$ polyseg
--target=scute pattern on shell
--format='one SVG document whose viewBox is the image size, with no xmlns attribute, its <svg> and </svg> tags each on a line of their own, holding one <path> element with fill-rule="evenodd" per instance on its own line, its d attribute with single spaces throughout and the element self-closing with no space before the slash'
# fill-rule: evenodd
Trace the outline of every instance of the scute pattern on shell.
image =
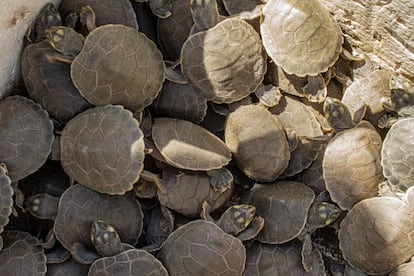
<svg viewBox="0 0 414 276">
<path fill-rule="evenodd" d="M 123 242 L 135 245 L 141 235 L 143 224 L 143 215 L 140 204 L 131 194 L 123 195 L 107 195 L 96 192 L 87 188 L 80 184 L 76 184 L 67 189 L 62 195 L 60 199 L 58 213 L 54 225 L 54 232 L 58 241 L 68 250 L 72 251 L 72 245 L 76 242 L 83 244 L 87 248 L 93 248 L 90 236 L 92 222 L 97 219 L 101 219 L 109 223 L 115 228 Z"/>
<path fill-rule="evenodd" d="M 259 106 L 251 105 L 246 105 L 238 108 L 233 112 L 228 115 L 225 130 L 225 140 L 226 144 L 230 149 L 238 166 L 246 175 L 255 180 L 266 182 L 275 180 L 285 169 L 288 165 L 290 157 L 288 142 L 283 127 L 276 117 L 267 110 Z"/>
<path fill-rule="evenodd" d="M 383 180 L 381 164 L 381 150 L 382 140 L 380 136 L 373 126 L 368 121 L 363 121 L 351 129 L 344 130 L 338 134 L 329 142 L 325 151 L 323 163 L 323 174 L 326 184 L 326 188 L 330 194 L 333 201 L 336 202 L 341 209 L 348 210 L 356 203 L 365 198 L 376 196 L 378 191 L 378 184 Z"/>
<path fill-rule="evenodd" d="M 207 130 L 193 123 L 184 120 L 169 118 L 155 118 L 152 133 L 153 140 L 157 148 L 168 163 L 175 167 L 190 170 L 197 170 L 204 171 L 214 169 L 218 169 L 228 164 L 231 159 L 231 154 L 224 142 Z"/>
<path fill-rule="evenodd" d="M 161 89 L 165 76 L 165 67 L 162 56 L 155 44 L 143 34 L 133 28 L 121 25 L 108 24 L 95 29 L 86 37 L 82 51 L 76 56 L 71 66 L 71 75 L 75 86 L 84 97 L 91 103 L 95 105 L 120 104 L 134 111 L 142 109 L 151 104 Z"/>
<path fill-rule="evenodd" d="M 189 37 L 184 44 L 181 51 L 181 59 L 182 71 L 187 80 L 208 100 L 218 103 L 230 103 L 241 99 L 254 92 L 263 80 L 266 69 L 266 65 L 265 52 L 263 51 L 259 36 L 253 28 L 247 23 L 241 20 L 234 18 L 226 19 L 207 31 L 197 33 Z"/>
<path fill-rule="evenodd" d="M 123 194 L 133 188 L 133 184 L 137 181 L 143 168 L 144 150 L 143 134 L 136 119 L 132 117 L 132 113 L 121 106 L 109 105 L 90 109 L 78 115 L 69 122 L 62 131 L 61 140 L 61 159 L 62 165 L 66 173 L 81 184 L 100 192 L 110 194 Z"/>
<path fill-rule="evenodd" d="M 414 151 L 413 153 L 414 145 L 414 118 L 407 118 L 405 119 L 401 119 L 392 126 L 388 132 L 384 140 L 381 154 L 382 158 L 381 163 L 382 161 L 383 174 L 391 184 L 396 186 L 404 191 L 408 188 L 414 185 Z"/>
<path fill-rule="evenodd" d="M 263 10 L 264 20 L 261 25 L 261 31 L 263 44 L 268 54 L 276 64 L 289 74 L 294 74 L 298 76 L 303 77 L 307 75 L 314 76 L 319 73 L 324 72 L 336 62 L 342 49 L 343 38 L 341 30 L 333 18 L 325 8 L 316 0 L 268 0 Z"/>
<path fill-rule="evenodd" d="M 399 265 L 409 260 L 414 253 L 414 211 L 407 205 L 398 199 L 389 197 L 373 197 L 362 201 L 356 204 L 349 212 L 345 218 L 341 223 L 339 234 L 340 248 L 345 259 L 353 266 L 368 274 L 386 274 Z"/>
<path fill-rule="evenodd" d="M 304 228 L 307 220 L 309 208 L 314 200 L 315 195 L 311 188 L 300 182 L 288 181 L 282 181 L 269 185 L 256 183 L 252 188 L 249 195 L 248 202 L 256 207 L 256 213 L 264 218 L 266 222 L 263 229 L 259 234 L 257 238 L 260 242 L 271 244 L 281 244 L 296 238 Z"/>
<path fill-rule="evenodd" d="M 0 275 L 25 275 L 42 276 L 46 274 L 47 267 L 46 266 L 46 256 L 42 247 L 38 245 L 39 240 L 27 233 L 15 230 L 5 232 L 2 234 L 4 241 L 4 247 L 2 251 L 0 251 Z"/>
<path fill-rule="evenodd" d="M 50 119 L 48 114 L 41 106 L 30 99 L 19 96 L 10 96 L 0 101 L 0 162 L 5 163 L 8 170 L 8 175 L 13 182 L 21 179 L 36 171 L 43 165 L 51 151 L 54 138 L 53 131 L 53 123 Z"/>
<path fill-rule="evenodd" d="M 216 275 L 241 276 L 244 269 L 246 257 L 246 251 L 241 241 L 233 236 L 226 233 L 214 223 L 201 220 L 197 220 L 188 223 L 176 229 L 167 239 L 157 257 L 158 257 L 167 269 L 170 275 L 178 275 L 182 274 L 195 275 Z"/>
<path fill-rule="evenodd" d="M 14 195 L 13 189 L 11 185 L 11 179 L 7 176 L 6 171 L 4 167 L 0 165 L 0 235 L 3 231 L 4 227 L 8 224 L 9 220 L 9 217 L 12 212 L 13 200 L 13 193 Z M 1 250 L 2 246 L 0 241 L 0 252 Z"/>
<path fill-rule="evenodd" d="M 112 256 L 102 258 L 97 260 L 91 265 L 89 269 L 88 276 L 95 276 L 100 275 L 115 276 L 119 275 L 130 276 L 138 275 L 155 276 L 168 276 L 168 272 L 159 260 L 149 253 L 143 250 L 135 249 L 130 249 L 119 254 Z"/>
</svg>

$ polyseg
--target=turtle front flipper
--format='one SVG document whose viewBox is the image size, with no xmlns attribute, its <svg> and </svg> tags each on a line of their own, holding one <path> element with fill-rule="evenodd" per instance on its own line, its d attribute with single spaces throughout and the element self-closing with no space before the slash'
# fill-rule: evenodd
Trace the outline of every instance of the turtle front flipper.
<svg viewBox="0 0 414 276">
<path fill-rule="evenodd" d="M 327 85 L 324 78 L 323 78 L 322 74 L 318 74 L 317 76 L 309 76 L 307 77 L 308 81 L 306 85 L 303 88 L 304 95 L 309 101 L 321 103 L 322 102 L 326 99 L 327 95 Z"/>
<path fill-rule="evenodd" d="M 303 245 L 302 246 L 301 252 L 302 260 L 302 264 L 305 270 L 307 271 L 311 271 L 313 268 L 313 263 L 312 265 L 313 260 L 312 253 L 313 247 L 310 233 L 306 233 L 302 238 Z"/>
</svg>

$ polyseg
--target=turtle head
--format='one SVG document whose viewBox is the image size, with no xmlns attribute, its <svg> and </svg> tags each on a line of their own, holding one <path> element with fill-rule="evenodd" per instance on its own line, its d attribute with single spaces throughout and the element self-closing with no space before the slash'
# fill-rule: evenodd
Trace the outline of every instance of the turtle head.
<svg viewBox="0 0 414 276">
<path fill-rule="evenodd" d="M 97 251 L 100 255 L 104 256 L 108 256 L 112 255 L 117 254 L 121 247 L 122 243 L 118 233 L 113 226 L 106 222 L 102 220 L 96 220 L 92 223 L 91 232 L 91 240 Z"/>
<path fill-rule="evenodd" d="M 326 202 L 314 202 L 311 206 L 310 211 L 309 209 L 308 224 L 312 229 L 321 228 L 322 228 L 333 223 L 339 216 L 342 212 L 336 205 Z"/>
<path fill-rule="evenodd" d="M 351 113 L 348 107 L 341 101 L 335 98 L 327 97 L 325 100 L 323 109 L 324 111 L 324 115 L 327 120 L 333 129 L 338 132 L 347 129 L 351 128 L 355 126 Z"/>
<path fill-rule="evenodd" d="M 414 95 L 413 91 L 408 91 L 404 89 L 398 88 L 391 90 L 391 97 L 385 97 L 381 99 L 383 106 L 386 110 L 399 112 L 405 108 L 409 107 L 414 105 Z"/>
<path fill-rule="evenodd" d="M 51 46 L 57 51 L 64 55 L 72 56 L 73 57 L 77 55 L 81 50 L 83 46 L 84 37 L 71 28 L 63 26 L 51 26 L 45 30 L 45 34 Z"/>
<path fill-rule="evenodd" d="M 216 0 L 190 0 L 190 6 L 193 19 L 195 27 L 198 32 L 206 30 L 216 25 L 219 21 L 219 14 Z"/>
<path fill-rule="evenodd" d="M 47 5 L 43 7 L 36 19 L 33 25 L 28 29 L 27 37 L 30 42 L 37 42 L 45 39 L 45 29 L 51 26 L 58 26 L 62 24 L 62 20 L 59 12 L 56 7 L 52 3 L 48 3 Z"/>
<path fill-rule="evenodd" d="M 217 223 L 225 232 L 231 234 L 236 235 L 247 228 L 255 217 L 256 208 L 251 205 L 241 204 L 239 205 L 235 205 L 229 208 L 224 212 L 220 218 Z"/>
</svg>

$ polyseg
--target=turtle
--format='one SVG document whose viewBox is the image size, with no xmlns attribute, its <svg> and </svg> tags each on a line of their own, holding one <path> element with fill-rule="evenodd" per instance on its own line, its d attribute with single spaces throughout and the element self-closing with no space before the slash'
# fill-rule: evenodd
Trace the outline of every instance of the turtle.
<svg viewBox="0 0 414 276">
<path fill-rule="evenodd" d="M 158 39 L 159 45 L 165 59 L 174 61 L 179 60 L 181 49 L 183 44 L 188 37 L 190 33 L 191 29 L 193 25 L 193 21 L 191 12 L 189 2 L 188 0 L 176 0 L 172 2 L 171 16 L 165 19 L 158 19 L 157 29 Z"/>
<path fill-rule="evenodd" d="M 289 143 L 282 125 L 278 119 L 263 107 L 255 105 L 245 105 L 238 108 L 227 116 L 225 128 L 225 143 L 231 151 L 238 167 L 248 176 L 256 181 L 265 182 L 270 182 L 276 180 L 288 166 L 290 157 Z"/>
<path fill-rule="evenodd" d="M 365 273 L 370 274 L 379 274 L 384 275 L 410 259 L 414 253 L 414 242 L 412 238 L 414 217 L 414 212 L 411 206 L 399 199 L 394 197 L 384 196 L 364 199 L 353 206 L 342 221 L 340 225 L 339 236 L 339 246 L 344 258 L 350 265 L 355 267 Z"/>
<path fill-rule="evenodd" d="M 153 42 L 143 34 L 131 27 L 118 24 L 108 24 L 95 28 L 94 11 L 88 6 L 83 8 L 83 14 L 90 32 L 85 38 L 71 28 L 60 26 L 49 27 L 45 32 L 49 42 L 56 51 L 53 59 L 66 63 L 70 63 L 70 74 L 74 85 L 79 91 L 81 95 L 93 105 L 120 104 L 134 111 L 138 111 L 151 104 L 161 90 L 165 75 L 165 67 L 161 53 Z"/>
<path fill-rule="evenodd" d="M 338 132 L 329 142 L 325 150 L 322 166 L 323 174 L 327 189 L 333 201 L 337 203 L 342 210 L 348 210 L 357 202 L 365 198 L 376 196 L 378 192 L 378 185 L 383 179 L 381 163 L 381 155 L 382 139 L 375 127 L 367 121 L 363 120 L 358 123 L 358 120 L 353 119 L 351 113 L 346 105 L 338 99 L 327 97 L 324 106 L 325 115 L 333 128 Z"/>
<path fill-rule="evenodd" d="M 134 197 L 132 193 L 121 195 L 108 195 L 99 193 L 89 189 L 79 184 L 75 184 L 67 189 L 62 195 L 59 202 L 58 211 L 54 224 L 54 231 L 56 238 L 67 250 L 71 252 L 73 258 L 82 263 L 92 263 L 98 255 L 91 240 L 90 236 L 92 224 L 97 220 L 102 220 L 110 224 L 117 230 L 122 242 L 132 245 L 136 244 L 141 234 L 143 225 L 143 214 L 139 203 Z"/>
<path fill-rule="evenodd" d="M 413 141 L 412 137 L 414 136 L 413 128 L 414 124 L 414 95 L 413 90 L 397 89 L 391 89 L 391 97 L 383 99 L 384 107 L 398 113 L 398 118 L 392 117 L 387 117 L 385 125 L 391 125 L 385 137 L 381 151 L 381 161 L 383 173 L 385 177 L 392 186 L 404 192 L 410 187 L 414 185 L 413 176 L 414 178 L 414 172 L 413 168 L 414 164 L 413 157 Z"/>
<path fill-rule="evenodd" d="M 318 102 L 322 102 L 326 96 L 326 83 L 321 73 L 328 71 L 335 63 L 343 50 L 342 46 L 344 39 L 340 27 L 326 9 L 316 0 L 308 1 L 286 0 L 268 0 L 262 11 L 264 19 L 262 21 L 260 28 L 264 47 L 267 53 L 274 63 L 282 69 L 288 74 L 293 74 L 299 77 L 307 77 L 308 81 L 307 87 L 303 87 L 302 93 L 312 101 Z"/>
<path fill-rule="evenodd" d="M 230 199 L 233 189 L 233 180 L 230 172 L 231 180 L 226 185 L 225 191 L 216 191 L 211 183 L 211 177 L 205 172 L 194 172 L 179 170 L 169 166 L 164 166 L 162 170 L 162 177 L 165 187 L 165 191 L 158 191 L 157 196 L 160 204 L 185 216 L 190 217 L 198 217 L 202 210 L 202 202 L 207 201 L 211 206 L 211 211 L 214 211 L 224 206 Z"/>
<path fill-rule="evenodd" d="M 276 275 L 325 275 L 325 268 L 321 254 L 315 247 L 312 252 L 313 266 L 312 264 L 313 269 L 308 272 L 304 269 L 301 260 L 301 246 L 300 242 L 294 240 L 283 244 L 277 245 L 261 243 L 256 241 L 251 245 L 246 247 L 246 252 L 247 256 L 246 263 L 246 268 L 243 275 L 261 275 L 265 276 Z"/>
<path fill-rule="evenodd" d="M 188 121 L 174 118 L 159 117 L 154 119 L 154 124 L 152 130 L 152 138 L 155 145 L 167 162 L 169 164 L 175 167 L 188 170 L 201 171 L 206 171 L 214 169 L 220 169 L 229 163 L 231 159 L 231 153 L 225 143 L 216 136 L 200 126 Z"/>
<path fill-rule="evenodd" d="M 170 0 L 134 0 L 137 2 L 142 2 L 140 3 L 146 2 L 148 3 L 150 7 L 153 14 L 160 18 L 164 19 L 169 17 L 172 15 L 171 6 Z"/>
<path fill-rule="evenodd" d="M 0 253 L 0 258 L 2 261 L 0 265 L 0 271 L 1 275 L 34 275 L 38 276 L 45 275 L 47 270 L 46 263 L 46 255 L 44 254 L 44 250 L 41 246 L 37 245 L 38 241 L 35 237 L 31 236 L 29 233 L 15 230 L 11 231 L 7 231 L 2 234 L 4 242 L 4 246 Z"/>
<path fill-rule="evenodd" d="M 303 267 L 307 272 L 313 269 L 312 253 L 313 249 L 311 235 L 316 229 L 324 227 L 332 223 L 338 218 L 342 211 L 334 204 L 316 199 L 313 190 L 301 182 L 291 181 L 284 181 L 278 181 L 269 185 L 256 183 L 251 189 L 248 195 L 246 202 L 256 207 L 258 215 L 262 216 L 266 222 L 263 229 L 256 238 L 259 242 L 270 244 L 281 244 L 292 240 L 296 238 L 301 239 L 303 243 L 301 251 Z"/>
<path fill-rule="evenodd" d="M 191 34 L 183 44 L 180 55 L 180 61 L 182 73 L 191 85 L 208 100 L 217 103 L 229 103 L 240 100 L 256 90 L 263 80 L 266 69 L 266 64 L 265 53 L 262 48 L 260 38 L 258 34 L 249 24 L 242 20 L 237 18 L 227 18 L 219 23 L 219 15 L 217 9 L 217 4 L 215 0 L 209 1 L 191 1 L 191 7 L 195 28 L 198 32 Z"/>
<path fill-rule="evenodd" d="M 131 27 L 138 30 L 138 25 L 136 15 L 129 0 L 121 0 L 116 2 L 109 0 L 62 0 L 59 6 L 59 10 L 61 13 L 63 18 L 66 18 L 72 14 L 80 14 L 82 7 L 89 5 L 96 13 L 96 25 L 99 26 L 109 24 L 120 24 Z"/>
<path fill-rule="evenodd" d="M 246 256 L 245 247 L 240 240 L 227 232 L 243 235 L 241 231 L 250 231 L 245 238 L 250 238 L 254 237 L 263 225 L 263 221 L 259 219 L 254 219 L 255 207 L 247 205 L 235 205 L 226 210 L 220 219 L 216 223 L 208 220 L 195 220 L 178 227 L 174 232 L 170 234 L 156 257 L 164 264 L 170 275 L 186 274 L 197 275 L 242 275 L 245 267 Z M 248 229 L 250 223 L 253 223 L 253 228 Z"/>
<path fill-rule="evenodd" d="M 196 91 L 194 89 L 190 84 L 182 84 L 166 80 L 162 89 L 159 94 L 150 107 L 151 110 L 154 116 L 167 117 L 171 117 L 191 121 L 195 123 L 200 123 L 206 115 L 207 109 L 207 100 Z"/>
<path fill-rule="evenodd" d="M 99 192 L 110 194 L 122 194 L 131 190 L 140 177 L 150 180 L 159 181 L 154 179 L 155 175 L 143 170 L 145 153 L 144 148 L 143 134 L 136 119 L 132 117 L 132 112 L 119 105 L 108 105 L 92 108 L 87 110 L 73 118 L 63 129 L 60 140 L 61 158 L 62 167 L 67 174 L 79 183 Z"/>
<path fill-rule="evenodd" d="M 48 156 L 51 151 L 54 138 L 54 128 L 53 123 L 48 114 L 39 104 L 28 98 L 16 95 L 7 97 L 0 101 L 0 139 L 3 143 L 0 143 L 0 162 L 6 165 L 8 172 L 8 176 L 13 183 L 37 171 L 46 161 Z"/>
<path fill-rule="evenodd" d="M 279 104 L 269 109 L 269 111 L 277 117 L 285 129 L 295 132 L 298 137 L 298 143 L 295 149 L 291 153 L 289 164 L 280 177 L 285 178 L 299 173 L 310 166 L 320 153 L 322 151 L 323 145 L 326 139 L 320 139 L 322 141 L 317 141 L 324 135 L 320 124 L 316 116 L 313 112 L 310 107 L 292 97 L 285 95 Z"/>
<path fill-rule="evenodd" d="M 9 222 L 9 216 L 11 215 L 13 206 L 13 196 L 14 192 L 11 184 L 11 180 L 7 174 L 7 169 L 4 163 L 0 163 L 0 215 L 1 213 L 0 220 L 0 234 L 3 232 L 4 228 Z M 0 235 L 0 252 L 3 247 L 3 241 Z"/>
</svg>

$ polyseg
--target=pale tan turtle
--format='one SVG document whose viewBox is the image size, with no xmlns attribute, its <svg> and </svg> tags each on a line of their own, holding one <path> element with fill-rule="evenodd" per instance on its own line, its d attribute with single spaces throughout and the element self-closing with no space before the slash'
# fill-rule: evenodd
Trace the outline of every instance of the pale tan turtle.
<svg viewBox="0 0 414 276">
<path fill-rule="evenodd" d="M 337 206 L 331 203 L 315 200 L 315 195 L 313 191 L 303 183 L 292 181 L 278 181 L 270 185 L 256 183 L 251 189 L 248 196 L 247 203 L 257 207 L 257 214 L 261 216 L 265 219 L 265 225 L 263 229 L 256 238 L 259 242 L 270 244 L 281 244 L 292 240 L 296 238 L 300 239 L 303 243 L 301 252 L 303 265 L 306 271 L 312 270 L 314 263 L 312 259 L 313 245 L 312 247 L 311 235 L 316 229 L 324 227 L 332 223 L 337 219 L 341 212 Z"/>
<path fill-rule="evenodd" d="M 71 28 L 58 26 L 48 28 L 45 33 L 50 43 L 57 51 L 53 59 L 71 64 L 70 68 L 72 81 L 82 96 L 95 105 L 120 104 L 134 111 L 138 111 L 151 104 L 161 89 L 165 75 L 165 66 L 160 52 L 152 41 L 134 28 L 118 24 L 108 24 L 95 28 L 95 18 L 94 11 L 88 6 L 83 9 L 85 19 L 88 23 L 88 28 L 91 32 L 85 38 Z"/>
<path fill-rule="evenodd" d="M 391 197 L 374 197 L 365 199 L 354 205 L 340 224 L 339 237 L 339 245 L 344 258 L 351 265 L 368 274 L 384 275 L 391 271 L 403 263 L 407 262 L 414 254 L 413 226 L 414 218 L 414 211 L 410 206 L 399 199 Z"/>
<path fill-rule="evenodd" d="M 246 261 L 246 268 L 244 272 L 244 276 L 253 275 L 261 275 L 265 276 L 278 275 L 313 275 L 315 276 L 326 275 L 324 263 L 320 252 L 315 248 L 312 253 L 313 267 L 312 271 L 306 271 L 303 267 L 301 259 L 301 243 L 295 240 L 290 242 L 278 245 L 261 243 L 257 241 L 251 245 L 246 247 L 247 258 Z"/>
<path fill-rule="evenodd" d="M 242 275 L 245 267 L 246 255 L 246 251 L 242 241 L 232 235 L 243 236 L 244 231 L 250 232 L 246 235 L 250 238 L 254 237 L 261 228 L 255 228 L 257 220 L 255 218 L 255 207 L 248 205 L 236 205 L 227 209 L 216 223 L 211 221 L 201 220 L 192 221 L 181 226 L 174 231 L 166 240 L 157 256 L 158 259 L 164 264 L 170 275 L 177 275 L 181 274 L 194 275 Z M 249 227 L 253 224 L 253 229 Z"/>
<path fill-rule="evenodd" d="M 39 240 L 27 233 L 15 230 L 11 231 L 3 232 L 4 247 L 0 253 L 1 264 L 0 262 L 0 275 L 28 275 L 41 276 L 46 274 L 46 256 L 42 247 L 38 245 Z"/>
<path fill-rule="evenodd" d="M 61 196 L 58 208 L 58 212 L 54 224 L 54 232 L 58 241 L 69 251 L 76 260 L 82 263 L 91 263 L 99 257 L 91 239 L 91 228 L 93 223 L 97 220 L 102 220 L 113 226 L 117 231 L 122 242 L 132 245 L 136 244 L 141 234 L 143 226 L 143 215 L 140 204 L 131 193 L 122 196 L 116 195 L 107 195 L 96 192 L 87 188 L 79 184 L 77 184 L 67 189 Z"/>
<path fill-rule="evenodd" d="M 48 156 L 51 151 L 54 138 L 53 130 L 54 128 L 53 123 L 48 114 L 39 104 L 28 98 L 20 96 L 10 96 L 0 101 L 0 162 L 5 164 L 7 168 L 9 176 L 13 182 L 17 181 L 37 171 L 45 162 Z"/>
<path fill-rule="evenodd" d="M 266 69 L 266 64 L 265 53 L 262 48 L 260 38 L 257 32 L 247 23 L 240 19 L 234 18 L 229 18 L 224 20 L 219 23 L 219 16 L 217 8 L 217 4 L 215 0 L 209 1 L 191 1 L 191 6 L 195 28 L 198 32 L 193 34 L 187 39 L 182 48 L 180 61 L 183 74 L 190 84 L 208 100 L 218 103 L 230 103 L 241 99 L 245 97 L 256 90 L 263 80 Z"/>
<path fill-rule="evenodd" d="M 338 132 L 329 142 L 325 151 L 322 167 L 323 167 L 323 175 L 327 189 L 333 201 L 337 203 L 342 209 L 349 210 L 354 204 L 363 199 L 376 196 L 378 191 L 378 185 L 383 179 L 381 163 L 381 156 L 382 138 L 374 127 L 367 121 L 354 121 L 348 108 L 341 101 L 327 97 L 324 107 L 325 113 L 333 128 Z"/>
<path fill-rule="evenodd" d="M 102 193 L 113 194 L 123 194 L 133 188 L 134 183 L 138 181 L 144 165 L 144 147 L 143 134 L 136 119 L 132 117 L 132 112 L 119 105 L 107 105 L 93 108 L 83 112 L 72 119 L 68 123 L 63 129 L 60 140 L 61 156 L 61 161 L 63 168 L 67 174 L 79 183 Z"/>
<path fill-rule="evenodd" d="M 222 168 L 230 162 L 231 158 L 231 152 L 224 142 L 207 130 L 195 124 L 185 120 L 170 118 L 155 118 L 152 133 L 152 137 L 157 148 L 165 159 L 167 163 L 175 167 L 188 170 L 203 171 Z"/>
<path fill-rule="evenodd" d="M 276 180 L 288 166 L 290 158 L 289 146 L 285 131 L 279 120 L 267 110 L 261 106 L 253 105 L 238 106 L 238 108 L 227 116 L 225 131 L 225 139 L 226 145 L 230 148 L 237 166 L 249 177 L 255 180 L 263 182 L 268 182 Z"/>
<path fill-rule="evenodd" d="M 287 0 L 268 0 L 263 10 L 263 14 L 264 18 L 260 28 L 264 46 L 268 54 L 276 64 L 282 68 L 287 74 L 294 74 L 300 77 L 311 76 L 316 76 L 320 73 L 327 71 L 337 60 L 342 50 L 343 37 L 340 27 L 326 9 L 316 0 L 307 1 Z"/>
<path fill-rule="evenodd" d="M 89 5 L 95 11 L 96 15 L 96 25 L 99 26 L 107 24 L 122 24 L 133 28 L 138 30 L 136 15 L 131 5 L 130 1 L 126 0 L 120 0 L 115 2 L 110 0 L 65 0 L 60 3 L 59 10 L 62 14 L 62 18 L 67 18 L 69 15 L 74 13 L 79 14 L 81 11 L 82 7 Z"/>
</svg>

